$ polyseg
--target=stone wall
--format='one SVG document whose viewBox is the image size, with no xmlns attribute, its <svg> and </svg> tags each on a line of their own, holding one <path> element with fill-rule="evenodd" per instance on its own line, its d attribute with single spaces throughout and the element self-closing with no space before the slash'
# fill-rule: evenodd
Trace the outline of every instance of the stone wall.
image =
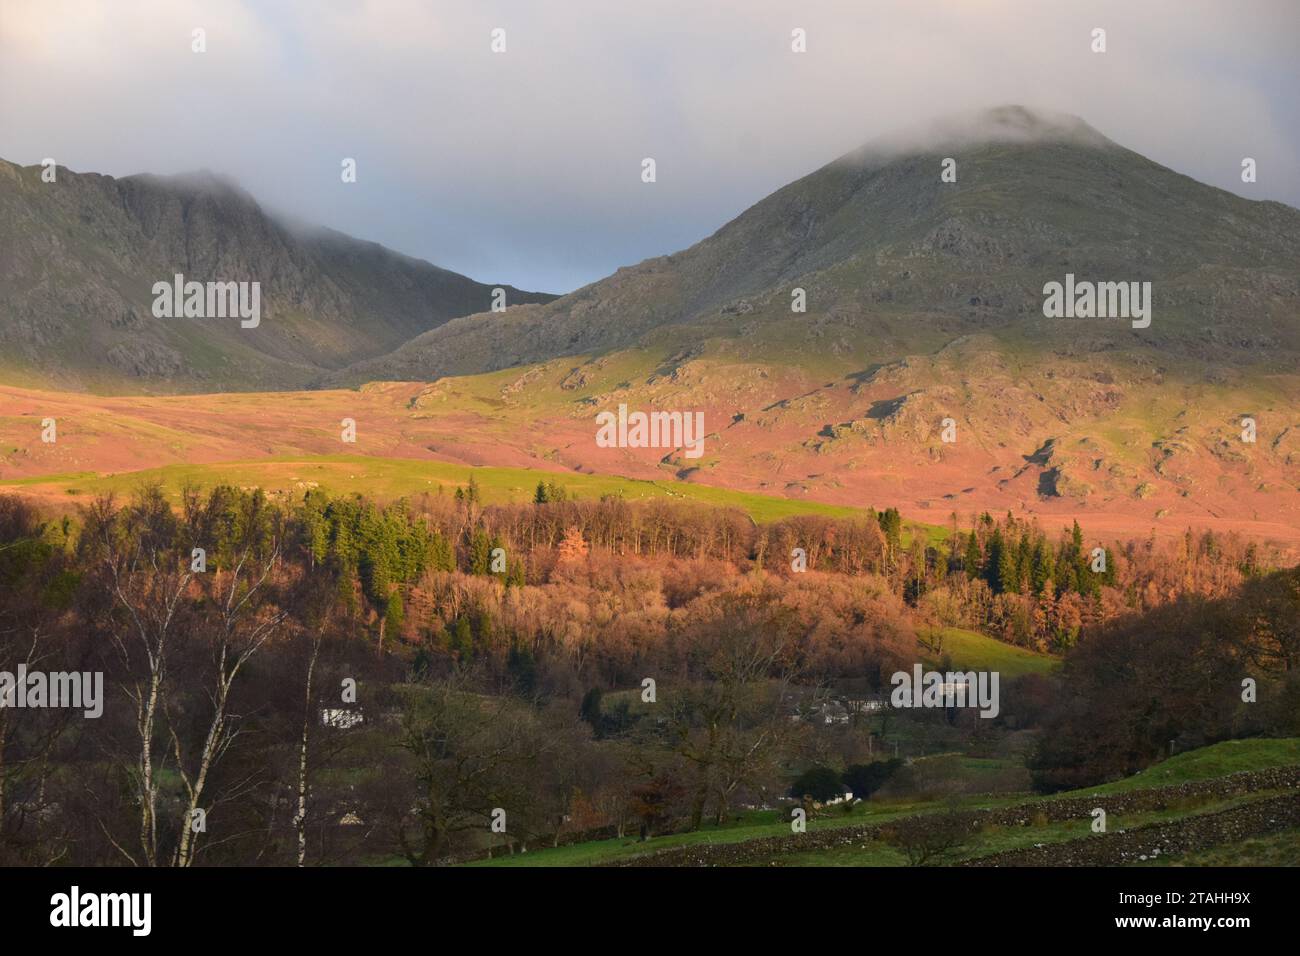
<svg viewBox="0 0 1300 956">
<path fill-rule="evenodd" d="M 1102 807 L 1108 815 L 1158 811 L 1187 802 L 1218 800 L 1262 791 L 1287 790 L 1295 791 L 1277 799 L 1300 808 L 1300 766 L 1243 772 L 1207 780 L 1098 796 L 1067 798 L 1044 798 L 1008 807 L 961 811 L 974 830 L 986 826 L 1025 826 L 1035 823 L 1090 819 L 1093 808 Z M 877 823 L 818 828 L 798 835 L 794 833 L 729 844 L 703 844 L 675 847 L 607 864 L 617 866 L 727 866 L 757 862 L 775 855 L 858 846 L 877 838 L 888 823 Z M 1247 826 L 1252 814 L 1242 813 L 1223 826 Z M 1112 852 L 1126 853 L 1131 843 L 1120 840 L 1112 845 L 1123 848 Z M 1124 834 L 1098 834 L 1095 840 L 1141 832 L 1137 830 Z M 1191 832 L 1207 836 L 1216 831 L 1192 828 Z M 1246 807 L 1204 816 L 1214 817 Z M 1265 800 L 1259 806 L 1272 805 L 1275 800 Z M 1053 847 L 1043 847 L 1043 853 L 1051 852 Z"/>
</svg>

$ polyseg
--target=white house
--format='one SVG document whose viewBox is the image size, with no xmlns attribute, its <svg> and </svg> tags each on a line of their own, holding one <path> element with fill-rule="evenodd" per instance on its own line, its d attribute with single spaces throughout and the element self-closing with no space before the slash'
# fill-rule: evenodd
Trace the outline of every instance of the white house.
<svg viewBox="0 0 1300 956">
<path fill-rule="evenodd" d="M 364 720 L 363 713 L 358 709 L 354 710 L 341 708 L 321 708 L 321 719 L 322 725 L 340 729 L 350 729 L 362 724 Z"/>
</svg>

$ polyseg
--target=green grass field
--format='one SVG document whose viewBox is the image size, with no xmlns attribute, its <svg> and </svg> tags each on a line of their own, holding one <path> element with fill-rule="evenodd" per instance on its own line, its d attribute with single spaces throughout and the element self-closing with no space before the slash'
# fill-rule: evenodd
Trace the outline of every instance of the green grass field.
<svg viewBox="0 0 1300 956">
<path fill-rule="evenodd" d="M 179 464 L 106 476 L 87 471 L 0 481 L 0 492 L 7 488 L 60 495 L 76 502 L 109 492 L 124 497 L 145 484 L 158 483 L 174 498 L 187 483 L 206 488 L 222 483 L 299 496 L 313 486 L 337 494 L 358 493 L 381 500 L 451 492 L 475 478 L 487 503 L 530 501 L 540 480 L 556 481 L 575 497 L 588 500 L 611 494 L 634 500 L 661 498 L 743 510 L 756 522 L 765 523 L 796 515 L 823 515 L 831 517 L 863 517 L 867 509 L 776 497 L 680 481 L 631 479 L 626 477 L 507 467 L 476 467 L 423 459 L 384 458 L 354 455 L 332 455 L 276 458 L 204 464 Z M 944 539 L 945 528 L 910 522 L 904 526 L 907 537 L 920 531 L 930 542 Z"/>
<path fill-rule="evenodd" d="M 953 856 L 951 862 L 974 859 L 997 853 L 1085 838 L 1091 833 L 1091 821 L 1086 818 L 1020 827 L 987 826 L 971 837 Z M 908 862 L 905 855 L 894 847 L 880 840 L 871 840 L 859 845 L 801 853 L 775 855 L 754 865 L 808 866 L 820 867 L 905 866 Z M 1123 814 L 1113 813 L 1108 816 L 1108 826 L 1112 831 L 1175 821 L 1191 815 L 1227 809 L 1257 797 L 1251 796 L 1208 801 L 1157 811 Z"/>
<path fill-rule="evenodd" d="M 1047 674 L 1060 665 L 1059 658 L 1014 646 L 975 631 L 950 627 L 920 634 L 921 643 L 927 654 L 925 663 L 937 667 L 949 657 L 956 670 L 998 671 L 1003 678 L 1009 679 L 1029 673 Z"/>
<path fill-rule="evenodd" d="M 1175 755 L 1128 778 L 1096 787 L 1072 792 L 1076 796 L 1115 793 L 1147 788 L 1167 786 L 1224 776 L 1239 772 L 1300 764 L 1300 738 L 1228 740 L 1227 741 Z"/>
</svg>

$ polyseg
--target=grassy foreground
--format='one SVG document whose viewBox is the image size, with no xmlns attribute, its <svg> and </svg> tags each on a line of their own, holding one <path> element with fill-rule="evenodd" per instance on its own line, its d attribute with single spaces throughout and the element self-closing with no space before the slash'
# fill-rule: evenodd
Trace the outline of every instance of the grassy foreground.
<svg viewBox="0 0 1300 956">
<path fill-rule="evenodd" d="M 641 844 L 634 836 L 547 848 L 465 864 L 471 866 L 585 866 L 603 864 L 677 846 L 741 842 L 790 834 L 789 822 L 776 811 L 748 811 L 725 826 L 706 826 L 699 831 L 662 836 Z M 1055 795 L 1058 799 L 1123 792 L 1215 778 L 1242 771 L 1300 764 L 1300 738 L 1228 741 L 1180 754 L 1129 778 L 1099 786 Z M 1013 828 L 994 828 L 980 834 L 962 855 L 969 857 L 1086 836 L 1090 827 L 1086 819 Z M 907 860 L 893 847 L 874 841 L 863 845 L 835 850 L 782 855 L 766 861 L 770 864 L 810 866 L 903 866 Z M 934 802 L 872 801 L 856 805 L 851 813 L 836 810 L 808 820 L 808 830 L 881 823 L 942 808 Z M 1112 826 L 1132 827 L 1174 820 L 1235 805 L 1253 797 L 1237 797 L 1148 812 L 1112 817 Z M 961 807 L 970 809 L 1006 806 L 1037 799 L 1029 795 L 1014 797 L 1001 796 L 962 799 Z M 1257 841 L 1275 863 L 1284 862 L 1287 847 L 1295 848 L 1294 836 L 1277 835 Z M 1226 847 L 1198 853 L 1208 862 L 1231 856 L 1240 861 L 1240 853 Z M 1288 858 L 1293 865 L 1299 860 L 1294 855 Z"/>
</svg>

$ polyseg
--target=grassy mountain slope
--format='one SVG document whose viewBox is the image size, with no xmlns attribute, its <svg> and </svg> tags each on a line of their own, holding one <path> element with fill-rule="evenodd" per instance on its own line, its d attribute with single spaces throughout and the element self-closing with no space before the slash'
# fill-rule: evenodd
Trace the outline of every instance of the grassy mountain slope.
<svg viewBox="0 0 1300 956">
<path fill-rule="evenodd" d="M 493 287 L 330 230 L 289 228 L 267 215 L 252 197 L 230 182 L 207 173 L 181 177 L 135 176 L 119 179 L 58 168 L 55 183 L 42 182 L 40 167 L 19 167 L 0 160 L 0 372 L 9 383 L 102 391 L 212 391 L 300 386 L 327 370 L 385 351 L 453 317 L 488 308 Z M 258 328 L 241 329 L 238 319 L 159 319 L 152 316 L 153 283 L 171 280 L 175 272 L 197 281 L 260 281 L 262 321 Z M 507 288 L 508 301 L 548 301 L 551 297 Z"/>
<path fill-rule="evenodd" d="M 290 234 L 232 200 L 167 198 L 158 216 L 134 192 L 156 187 L 79 176 L 63 195 L 43 243 L 21 245 L 18 267 L 0 257 L 0 290 L 20 292 L 0 315 L 5 361 L 47 371 L 57 387 L 89 387 L 158 352 L 162 368 L 135 380 L 155 389 L 335 386 L 281 397 L 209 395 L 197 402 L 75 400 L 13 389 L 0 422 L 0 474 L 8 478 L 86 471 L 117 473 L 172 464 L 337 453 L 340 418 L 357 419 L 361 454 L 684 482 L 850 507 L 895 505 L 913 519 L 941 525 L 950 513 L 1026 511 L 1112 539 L 1203 527 L 1300 542 L 1300 213 L 1278 203 L 1253 202 L 1195 182 L 1113 143 L 1079 120 L 1006 107 L 909 140 L 894 139 L 853 153 L 772 194 L 690 250 L 640 263 L 555 301 L 459 316 L 409 338 L 415 299 L 464 290 L 458 305 L 471 312 L 484 287 L 339 236 Z M 244 247 L 261 241 L 275 302 L 311 303 L 253 330 L 182 321 L 159 325 L 140 305 L 113 317 L 152 251 L 169 229 L 231 272 L 244 267 Z M 652 449 L 597 448 L 595 414 L 623 403 L 632 408 L 703 411 L 707 435 L 701 458 Z M 1152 282 L 1151 327 L 1135 330 L 1127 319 L 1045 319 L 1042 286 L 1069 273 L 1083 280 Z M 107 191 L 138 210 L 110 244 L 94 238 L 121 218 L 75 196 Z M 42 188 L 35 171 L 0 166 L 25 192 L 0 186 L 0 203 Z M 39 423 L 47 414 L 61 420 L 59 446 L 41 445 Z M 67 260 L 78 282 L 60 285 L 53 263 Z M 957 183 L 941 182 L 941 160 L 957 160 Z M 344 368 L 338 356 L 350 350 L 374 357 Z M 807 292 L 807 312 L 790 311 L 795 287 Z M 1257 421 L 1257 441 L 1243 442 L 1241 419 Z M 353 321 L 336 302 L 352 303 L 365 317 Z M 3 219 L 0 242 L 23 232 Z M 943 420 L 954 422 L 956 442 L 943 441 Z"/>
<path fill-rule="evenodd" d="M 933 349 L 966 335 L 1010 327 L 1027 345 L 1042 350 L 1064 347 L 1075 353 L 1138 349 L 1234 363 L 1270 363 L 1300 348 L 1300 329 L 1293 320 L 1300 289 L 1300 212 L 1275 202 L 1253 202 L 1201 184 L 1118 146 L 1076 118 L 1048 116 L 1006 106 L 964 121 L 970 129 L 939 132 L 940 142 L 914 147 L 885 142 L 856 151 L 779 190 L 688 250 L 635 265 L 545 306 L 467 317 L 425 334 L 389 355 L 365 361 L 331 380 L 422 379 L 508 367 L 568 354 L 600 352 L 645 342 L 661 329 L 682 349 L 711 335 L 784 340 L 811 357 L 826 353 L 884 358 Z M 1152 281 L 1156 286 L 1156 321 L 1145 331 L 1118 320 L 1044 320 L 1041 286 L 1068 273 L 1099 281 Z M 797 286 L 808 292 L 808 312 L 790 312 L 790 291 Z M 958 182 L 941 182 L 941 159 L 957 159 Z"/>
<path fill-rule="evenodd" d="M 1279 203 L 1250 201 L 1191 180 L 1117 145 L 1078 120 L 1005 107 L 930 136 L 926 144 L 889 142 L 853 153 L 774 193 L 690 250 L 642 263 L 544 306 L 459 318 L 400 347 L 328 378 L 337 384 L 385 378 L 419 380 L 517 365 L 502 401 L 532 411 L 539 434 L 557 434 L 554 459 L 574 467 L 607 468 L 621 455 L 568 438 L 568 429 L 614 406 L 705 410 L 711 436 L 702 460 L 658 455 L 655 466 L 691 480 L 840 502 L 893 500 L 906 509 L 1005 510 L 1092 516 L 1091 527 L 1249 521 L 1300 527 L 1300 213 Z M 1152 282 L 1151 327 L 1136 330 L 1126 318 L 1044 319 L 1042 286 L 1070 273 L 1082 280 Z M 958 182 L 941 182 L 941 161 L 956 158 Z M 1242 417 L 1257 421 L 1257 441 L 1241 441 Z M 807 312 L 791 312 L 791 291 L 806 290 Z M 941 441 L 942 421 L 956 424 L 956 442 Z M 627 472 L 635 453 L 623 452 L 616 466 Z"/>
</svg>

